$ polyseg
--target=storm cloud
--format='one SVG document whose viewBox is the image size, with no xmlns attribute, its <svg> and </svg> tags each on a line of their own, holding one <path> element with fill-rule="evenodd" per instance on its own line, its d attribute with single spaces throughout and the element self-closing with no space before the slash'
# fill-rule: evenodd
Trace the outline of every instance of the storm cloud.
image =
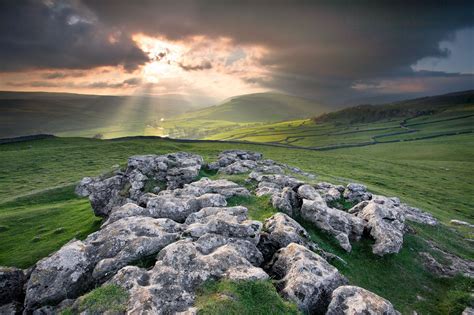
<svg viewBox="0 0 474 315">
<path fill-rule="evenodd" d="M 245 78 L 249 82 L 284 92 L 334 103 L 381 93 L 390 94 L 381 87 L 405 80 L 425 80 L 424 93 L 438 93 L 440 82 L 454 89 L 458 86 L 473 88 L 473 75 L 426 73 L 415 72 L 411 66 L 424 57 L 447 58 L 450 51 L 440 47 L 439 42 L 453 39 L 456 31 L 474 27 L 474 6 L 472 1 L 303 1 L 179 1 L 126 0 L 102 1 L 89 0 L 62 1 L 3 1 L 0 10 L 0 70 L 9 71 L 33 68 L 75 68 L 84 69 L 109 65 L 121 65 L 129 71 L 147 62 L 147 57 L 130 38 L 137 33 L 184 41 L 192 36 L 205 36 L 211 38 L 229 38 L 237 45 L 259 45 L 266 48 L 267 52 L 260 62 L 271 71 L 271 79 Z M 209 64 L 181 64 L 183 70 L 199 70 L 213 67 Z M 405 91 L 408 95 L 418 92 Z"/>
</svg>

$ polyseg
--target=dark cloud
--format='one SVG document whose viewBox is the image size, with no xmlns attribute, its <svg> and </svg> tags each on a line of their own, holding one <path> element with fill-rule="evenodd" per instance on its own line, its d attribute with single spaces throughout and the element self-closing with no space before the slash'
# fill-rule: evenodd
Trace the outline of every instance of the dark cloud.
<svg viewBox="0 0 474 315">
<path fill-rule="evenodd" d="M 51 81 L 37 81 L 15 82 L 7 82 L 6 85 L 14 87 L 30 87 L 47 88 L 55 87 L 68 88 L 79 88 L 102 89 L 106 88 L 111 89 L 117 89 L 137 86 L 141 84 L 142 80 L 139 78 L 133 77 L 120 82 L 99 81 L 90 83 L 77 83 L 73 82 Z"/>
<path fill-rule="evenodd" d="M 231 38 L 237 44 L 253 44 L 265 46 L 269 51 L 262 61 L 272 71 L 270 80 L 248 79 L 268 87 L 289 93 L 311 97 L 322 101 L 339 102 L 344 99 L 358 97 L 365 93 L 383 93 L 379 91 L 353 90 L 354 82 L 409 79 L 420 76 L 410 66 L 425 57 L 447 57 L 450 51 L 439 47 L 440 41 L 452 39 L 456 30 L 474 26 L 474 5 L 472 1 L 303 1 L 268 0 L 238 1 L 214 0 L 204 1 L 105 0 L 101 1 L 91 0 L 62 1 L 49 6 L 37 1 L 2 1 L 0 9 L 0 70 L 34 67 L 69 68 L 88 68 L 101 65 L 122 65 L 131 70 L 147 59 L 129 38 L 132 33 L 164 36 L 170 39 L 184 39 L 196 35 Z M 451 86 L 462 81 L 465 87 L 470 78 L 454 75 L 443 79 Z M 181 64 L 184 70 L 201 70 L 201 65 Z M 108 40 L 111 33 L 115 34 L 113 44 Z M 428 79 L 434 75 L 422 74 Z"/>
<path fill-rule="evenodd" d="M 117 0 L 112 8 L 107 1 L 83 0 L 105 23 L 112 25 L 125 25 L 128 29 L 153 35 L 159 33 L 171 39 L 184 39 L 188 36 L 199 35 L 214 37 L 226 36 L 241 44 L 260 44 L 270 49 L 263 62 L 274 70 L 272 79 L 262 83 L 266 86 L 287 92 L 336 102 L 359 93 L 351 88 L 354 81 L 380 79 L 404 76 L 411 77 L 416 75 L 410 66 L 424 57 L 447 57 L 450 51 L 439 47 L 440 41 L 452 39 L 456 30 L 474 26 L 474 5 L 472 1 L 285 1 L 278 0 L 270 1 L 137 1 Z"/>
<path fill-rule="evenodd" d="M 195 71 L 211 69 L 212 68 L 212 64 L 208 61 L 204 61 L 198 64 L 191 64 L 179 63 L 179 65 L 183 70 L 188 71 Z"/>
<path fill-rule="evenodd" d="M 129 71 L 148 60 L 145 55 L 130 38 L 129 34 L 121 32 L 120 28 L 104 25 L 97 16 L 78 1 L 68 1 L 12 0 L 0 1 L 0 71 L 11 71 L 38 68 L 57 68 L 86 69 L 101 66 L 109 66 L 121 65 Z"/>
</svg>

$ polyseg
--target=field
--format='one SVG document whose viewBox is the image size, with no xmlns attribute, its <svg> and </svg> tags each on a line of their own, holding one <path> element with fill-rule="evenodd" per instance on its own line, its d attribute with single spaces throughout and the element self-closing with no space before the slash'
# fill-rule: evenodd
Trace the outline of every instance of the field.
<svg viewBox="0 0 474 315">
<path fill-rule="evenodd" d="M 219 152 L 226 149 L 239 148 L 262 152 L 266 157 L 296 166 L 319 175 L 317 181 L 329 181 L 335 183 L 360 182 L 366 184 L 375 193 L 400 197 L 403 201 L 432 213 L 443 223 L 435 228 L 412 224 L 414 231 L 406 236 L 403 250 L 399 254 L 380 258 L 371 255 L 369 241 L 356 244 L 352 253 L 348 254 L 341 251 L 330 237 L 307 225 L 313 239 L 324 248 L 341 256 L 348 264 L 336 266 L 354 283 L 373 291 L 390 300 L 406 315 L 415 310 L 420 314 L 457 314 L 468 302 L 473 283 L 465 278 L 439 279 L 423 268 L 417 252 L 429 250 L 425 240 L 433 240 L 443 249 L 468 259 L 474 259 L 473 244 L 466 239 L 473 237 L 468 230 L 448 225 L 451 219 L 458 219 L 474 223 L 473 205 L 474 200 L 474 137 L 471 133 L 416 141 L 407 141 L 325 151 L 295 149 L 253 144 L 210 143 L 200 142 L 185 143 L 162 139 L 103 140 L 78 138 L 55 138 L 0 145 L 0 265 L 10 265 L 25 268 L 57 249 L 73 237 L 82 238 L 99 227 L 100 221 L 92 215 L 88 200 L 76 197 L 73 192 L 75 183 L 83 177 L 98 175 L 125 164 L 128 156 L 138 154 L 159 154 L 178 151 L 188 151 L 203 155 L 207 161 L 214 160 Z M 274 211 L 265 200 L 251 198 L 237 202 L 248 206 L 252 216 L 257 219 L 268 217 Z M 292 127 L 303 124 L 303 128 L 307 128 L 305 121 L 297 121 Z M 392 124 L 395 129 L 398 123 L 386 122 L 378 125 Z M 242 177 L 237 177 L 233 180 L 242 181 Z M 284 130 L 285 124 L 278 124 Z"/>
<path fill-rule="evenodd" d="M 282 145 L 321 149 L 327 148 L 371 145 L 386 142 L 409 141 L 456 134 L 469 133 L 474 132 L 474 106 L 467 106 L 463 108 L 431 115 L 414 117 L 406 117 L 369 123 L 350 124 L 339 122 L 315 122 L 309 119 L 277 123 L 237 129 L 222 133 L 214 134 L 205 138 L 215 140 L 233 140 L 272 143 Z"/>
</svg>

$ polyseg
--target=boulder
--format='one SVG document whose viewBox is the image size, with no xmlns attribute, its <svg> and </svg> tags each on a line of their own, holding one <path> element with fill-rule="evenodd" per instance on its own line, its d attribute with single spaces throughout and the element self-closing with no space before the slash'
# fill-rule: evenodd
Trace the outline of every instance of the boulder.
<svg viewBox="0 0 474 315">
<path fill-rule="evenodd" d="M 219 169 L 219 173 L 232 175 L 235 174 L 240 174 L 250 172 L 250 170 L 255 169 L 257 166 L 257 162 L 256 162 L 252 160 L 239 160 L 227 166 L 223 167 Z"/>
<path fill-rule="evenodd" d="M 120 270 L 110 282 L 122 286 L 129 292 L 130 296 L 127 309 L 132 313 L 169 314 L 186 311 L 193 306 L 196 289 L 208 280 L 217 280 L 221 278 L 226 278 L 234 280 L 256 280 L 267 279 L 268 275 L 261 269 L 253 265 L 250 261 L 261 262 L 261 254 L 259 259 L 254 258 L 259 253 L 254 244 L 245 240 L 238 240 L 221 236 L 216 234 L 212 235 L 206 234 L 196 241 L 188 240 L 181 240 L 165 247 L 159 254 L 155 266 L 149 271 L 140 268 L 128 266 Z"/>
<path fill-rule="evenodd" d="M 277 281 L 277 289 L 282 296 L 287 299 L 294 302 L 303 313 L 314 314 L 324 314 L 330 302 L 331 293 L 339 286 L 347 284 L 347 280 L 336 269 L 320 256 L 299 244 L 291 243 L 286 247 L 279 250 L 275 255 L 270 265 L 270 273 Z"/>
<path fill-rule="evenodd" d="M 23 270 L 17 268 L 11 267 L 6 267 L 0 266 L 0 305 L 3 305 L 13 303 L 22 303 L 24 296 L 23 287 L 26 281 L 26 277 Z"/>
<path fill-rule="evenodd" d="M 396 311 L 391 303 L 387 300 L 371 292 L 356 286 L 341 286 L 332 292 L 332 299 L 327 311 L 326 315 L 357 315 L 359 314 L 376 315 L 382 314 L 387 315 L 399 315 L 400 313 Z"/>
<path fill-rule="evenodd" d="M 313 186 L 306 184 L 299 186 L 297 191 L 299 198 L 304 199 L 310 200 L 314 200 L 320 198 L 320 196 L 319 194 Z"/>
<path fill-rule="evenodd" d="M 372 198 L 372 194 L 368 192 L 366 186 L 365 186 L 361 184 L 353 183 L 349 183 L 343 193 L 343 197 L 348 201 L 352 203 L 358 203 L 362 201 L 370 200 Z"/>
<path fill-rule="evenodd" d="M 284 213 L 277 213 L 264 221 L 262 230 L 265 231 L 261 235 L 260 241 L 258 245 L 259 250 L 262 252 L 266 261 L 270 260 L 278 249 L 288 246 L 290 243 L 294 243 L 302 245 L 314 251 L 316 250 L 320 250 L 316 244 L 312 242 L 306 230 L 296 221 Z"/>
<path fill-rule="evenodd" d="M 188 216 L 185 222 L 186 226 L 184 233 L 184 235 L 198 238 L 208 233 L 218 234 L 223 236 L 244 239 L 257 244 L 259 240 L 260 233 L 262 226 L 261 222 L 246 219 L 248 210 L 244 207 L 238 206 L 236 207 L 230 207 L 226 208 L 214 207 L 205 208 Z"/>
<path fill-rule="evenodd" d="M 71 241 L 55 253 L 39 261 L 34 268 L 27 283 L 25 305 L 27 309 L 33 309 L 45 305 L 54 305 L 67 298 L 75 298 L 90 289 L 95 285 L 104 281 L 122 267 L 141 258 L 155 254 L 167 245 L 177 240 L 180 236 L 181 228 L 179 224 L 169 219 L 156 219 L 138 216 L 125 218 L 109 224 L 98 231 L 90 235 L 83 241 Z"/>
<path fill-rule="evenodd" d="M 159 192 L 159 187 L 147 187 L 148 181 L 165 183 L 169 189 L 181 187 L 185 184 L 192 182 L 198 175 L 204 160 L 200 156 L 183 152 L 179 152 L 160 156 L 154 155 L 133 156 L 129 158 L 127 168 L 125 172 L 116 172 L 116 174 L 110 177 L 103 176 L 95 178 L 86 177 L 80 182 L 76 188 L 76 193 L 81 196 L 89 196 L 90 201 L 95 214 L 106 218 L 114 207 L 119 207 L 128 202 L 132 202 L 139 203 L 142 195 L 150 191 L 145 190 L 150 189 L 155 192 Z"/>
<path fill-rule="evenodd" d="M 296 193 L 289 187 L 285 187 L 278 193 L 274 193 L 271 198 L 271 201 L 274 208 L 287 214 L 291 216 L 295 216 L 299 212 L 300 204 L 299 200 Z"/>
<path fill-rule="evenodd" d="M 335 185 L 325 182 L 320 182 L 315 185 L 315 187 L 318 192 L 326 202 L 330 202 L 338 200 L 342 197 L 345 187 L 341 185 Z"/>
<path fill-rule="evenodd" d="M 403 233 L 405 226 L 404 222 L 405 220 L 404 214 L 397 203 L 392 199 L 380 196 L 377 196 L 377 198 L 366 203 L 366 204 L 357 214 L 358 217 L 364 220 L 367 229 L 371 236 L 375 239 L 375 243 L 371 249 L 374 254 L 382 256 L 386 254 L 398 253 L 403 244 Z"/>
<path fill-rule="evenodd" d="M 238 150 L 228 150 L 220 153 L 216 162 L 209 164 L 209 168 L 216 170 L 226 167 L 236 162 L 245 160 L 250 161 L 258 161 L 262 159 L 262 154 L 260 153 L 248 151 Z"/>
<path fill-rule="evenodd" d="M 74 298 L 85 292 L 93 286 L 93 280 L 91 276 L 93 265 L 91 262 L 93 258 L 89 256 L 86 246 L 82 241 L 74 240 L 65 245 L 59 250 L 50 256 L 42 259 L 36 264 L 27 283 L 26 289 L 25 306 L 26 310 L 32 310 L 41 306 L 50 304 L 54 305 L 67 298 Z"/>
<path fill-rule="evenodd" d="M 113 208 L 125 204 L 129 194 L 130 185 L 123 174 L 118 174 L 108 178 L 101 178 L 103 177 L 94 178 L 86 177 L 82 179 L 76 188 L 76 193 L 80 196 L 88 196 L 95 215 L 97 216 L 106 217 Z"/>
<path fill-rule="evenodd" d="M 191 183 L 187 185 L 181 190 L 174 190 L 180 194 L 189 194 L 193 193 L 201 195 L 207 193 L 213 193 L 222 195 L 226 198 L 237 196 L 247 197 L 250 196 L 250 192 L 245 188 L 234 182 L 224 179 L 212 180 L 208 178 L 202 178 L 199 180 Z"/>
<path fill-rule="evenodd" d="M 305 219 L 313 223 L 317 227 L 327 232 L 335 237 L 343 249 L 349 252 L 352 248 L 349 240 L 359 240 L 364 231 L 364 221 L 357 217 L 346 212 L 333 208 L 328 207 L 325 201 L 319 196 L 319 198 L 314 200 L 308 200 L 304 199 L 301 209 L 301 216 Z"/>
</svg>

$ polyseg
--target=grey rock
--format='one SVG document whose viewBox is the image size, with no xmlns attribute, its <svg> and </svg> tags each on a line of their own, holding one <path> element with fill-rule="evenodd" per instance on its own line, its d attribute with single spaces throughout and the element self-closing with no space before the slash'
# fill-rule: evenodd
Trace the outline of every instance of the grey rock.
<svg viewBox="0 0 474 315">
<path fill-rule="evenodd" d="M 180 224 L 168 219 L 155 219 L 144 217 L 127 217 L 107 225 L 97 232 L 93 233 L 83 241 L 71 241 L 55 253 L 39 261 L 34 268 L 27 283 L 25 303 L 26 308 L 31 310 L 44 305 L 55 304 L 67 298 L 76 298 L 97 284 L 104 281 L 122 267 L 133 261 L 156 253 L 167 245 L 177 240 L 180 235 L 181 229 Z"/>
<path fill-rule="evenodd" d="M 322 197 L 326 202 L 331 202 L 340 199 L 345 189 L 345 187 L 340 185 L 335 185 L 325 182 L 320 182 L 315 185 L 315 187 L 317 191 Z"/>
<path fill-rule="evenodd" d="M 373 253 L 382 256 L 386 254 L 398 253 L 403 244 L 403 233 L 405 225 L 404 223 L 405 219 L 404 214 L 396 200 L 380 196 L 378 196 L 373 200 L 369 201 L 365 207 L 357 213 L 357 217 L 363 219 L 366 223 L 366 227 L 370 234 L 375 239 L 375 243 L 372 248 Z"/>
<path fill-rule="evenodd" d="M 320 197 L 319 196 L 319 195 L 315 188 L 313 186 L 306 184 L 299 186 L 297 191 L 298 195 L 301 199 L 314 200 Z"/>
<path fill-rule="evenodd" d="M 39 261 L 36 265 L 27 283 L 26 289 L 25 306 L 26 310 L 32 310 L 41 306 L 50 304 L 54 305 L 67 298 L 79 296 L 94 284 L 91 275 L 93 266 L 86 249 L 86 245 L 81 241 L 75 241 L 73 240 L 62 247 L 61 249 L 50 256 Z"/>
<path fill-rule="evenodd" d="M 361 184 L 354 183 L 350 183 L 350 185 L 349 183 L 344 191 L 343 196 L 343 197 L 349 201 L 354 203 L 369 200 L 372 198 L 372 194 L 368 192 L 366 186 L 365 186 Z"/>
<path fill-rule="evenodd" d="M 302 245 L 314 251 L 320 250 L 316 244 L 312 242 L 306 230 L 296 221 L 284 213 L 277 213 L 263 222 L 263 230 L 258 247 L 264 256 L 266 261 L 270 260 L 278 249 L 288 246 L 290 243 L 294 243 Z"/>
<path fill-rule="evenodd" d="M 474 224 L 471 224 L 465 221 L 458 220 L 454 219 L 452 219 L 451 221 L 450 219 L 450 224 L 455 225 L 461 226 L 465 226 L 470 228 L 474 228 Z"/>
<path fill-rule="evenodd" d="M 0 266 L 0 305 L 8 304 L 14 302 L 22 302 L 24 294 L 23 289 L 26 279 L 24 272 L 20 269 L 12 267 L 6 267 Z"/>
<path fill-rule="evenodd" d="M 22 314 L 23 307 L 22 303 L 16 302 L 11 302 L 11 303 L 0 305 L 0 314 L 5 315 L 11 315 Z"/>
<path fill-rule="evenodd" d="M 274 193 L 271 198 L 271 201 L 274 208 L 291 216 L 295 216 L 297 214 L 300 207 L 299 203 L 299 199 L 297 198 L 297 194 L 289 187 L 285 187 L 278 193 Z"/>
<path fill-rule="evenodd" d="M 303 312 L 311 314 L 324 314 L 330 302 L 331 293 L 338 287 L 342 285 L 347 284 L 347 280 L 340 274 L 336 268 L 332 266 L 320 256 L 299 244 L 291 243 L 286 247 L 279 250 L 275 255 L 271 264 L 270 273 L 277 281 L 277 289 L 283 297 L 296 303 L 299 309 Z"/>
<path fill-rule="evenodd" d="M 332 292 L 332 299 L 327 311 L 326 315 L 357 315 L 359 314 L 376 315 L 382 314 L 387 315 L 399 315 L 400 313 L 396 311 L 391 303 L 387 300 L 371 292 L 359 287 L 353 286 L 341 286 Z"/>
<path fill-rule="evenodd" d="M 257 166 L 257 162 L 256 162 L 252 160 L 240 160 L 242 161 L 237 161 L 227 166 L 223 167 L 219 169 L 219 173 L 232 175 L 235 174 L 240 174 L 250 172 L 250 170 L 255 169 Z"/>
<path fill-rule="evenodd" d="M 127 309 L 132 313 L 171 314 L 178 312 L 184 312 L 194 305 L 195 290 L 207 280 L 225 278 L 236 280 L 248 280 L 267 279 L 268 275 L 261 269 L 249 263 L 258 251 L 252 243 L 242 240 L 238 242 L 218 235 L 211 236 L 203 235 L 203 241 L 182 240 L 167 246 L 159 253 L 157 262 L 152 270 L 148 271 L 135 267 L 128 266 L 120 270 L 110 282 L 121 286 L 128 290 L 130 296 Z M 213 243 L 216 247 L 208 245 Z M 210 237 L 215 239 L 210 241 Z"/>
<path fill-rule="evenodd" d="M 260 222 L 246 219 L 248 210 L 244 207 L 238 206 L 236 207 L 227 207 L 229 208 L 213 207 L 205 208 L 188 216 L 185 222 L 187 226 L 184 232 L 184 235 L 188 235 L 194 238 L 198 238 L 208 233 L 213 233 L 228 237 L 233 237 L 247 240 L 256 244 L 259 242 L 259 238 L 262 225 Z"/>
<path fill-rule="evenodd" d="M 361 219 L 346 212 L 336 209 L 328 207 L 325 201 L 319 196 L 319 198 L 312 200 L 304 200 L 301 209 L 301 216 L 305 219 L 313 223 L 317 227 L 333 235 L 343 249 L 349 252 L 352 248 L 349 240 L 359 240 L 364 231 L 364 221 Z"/>
</svg>

